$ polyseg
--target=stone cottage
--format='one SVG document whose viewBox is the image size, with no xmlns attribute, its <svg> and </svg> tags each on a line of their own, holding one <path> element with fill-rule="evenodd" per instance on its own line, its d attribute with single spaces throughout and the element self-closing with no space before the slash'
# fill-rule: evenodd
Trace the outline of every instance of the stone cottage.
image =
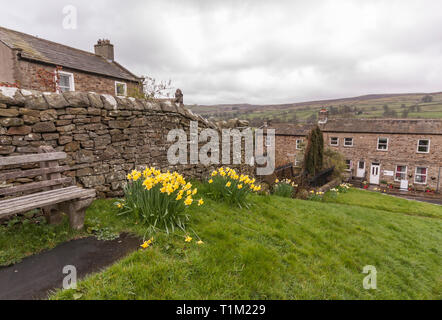
<svg viewBox="0 0 442 320">
<path fill-rule="evenodd" d="M 114 58 L 114 47 L 109 40 L 99 40 L 95 46 L 95 53 L 87 52 L 26 34 L 0 27 L 0 84 L 6 84 L 30 90 L 36 90 L 46 92 L 62 92 L 71 91 L 94 92 L 119 96 L 125 96 L 142 91 L 142 79 L 138 77 L 116 62 Z"/>
<path fill-rule="evenodd" d="M 319 126 L 323 132 L 325 147 L 339 152 L 346 158 L 348 176 L 376 185 L 383 183 L 391 184 L 398 188 L 408 189 L 409 185 L 418 190 L 424 190 L 428 188 L 440 192 L 442 188 L 442 119 L 330 119 L 327 110 L 323 109 L 319 114 Z M 302 144 L 307 138 L 308 133 L 313 126 L 309 126 L 297 131 L 289 128 L 282 129 L 277 127 L 276 144 L 276 167 L 292 163 L 297 164 L 302 158 Z"/>
</svg>

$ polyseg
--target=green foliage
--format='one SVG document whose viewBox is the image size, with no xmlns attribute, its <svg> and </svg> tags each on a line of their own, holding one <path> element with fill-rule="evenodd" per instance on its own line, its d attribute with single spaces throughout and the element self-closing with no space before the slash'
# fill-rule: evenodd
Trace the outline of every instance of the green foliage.
<svg viewBox="0 0 442 320">
<path fill-rule="evenodd" d="M 323 169 L 324 146 L 323 135 L 319 127 L 317 125 L 310 133 L 308 139 L 308 143 L 305 151 L 304 170 L 309 176 L 314 176 Z"/>
<path fill-rule="evenodd" d="M 102 227 L 100 221 L 96 218 L 94 218 L 89 221 L 88 221 L 86 229 L 88 233 L 94 235 L 98 240 L 103 241 L 108 241 L 116 239 L 119 237 L 119 233 L 114 231 L 112 228 L 106 227 Z"/>
<path fill-rule="evenodd" d="M 333 174 L 333 178 L 341 178 L 346 169 L 346 165 L 344 156 L 340 153 L 337 151 L 327 148 L 324 152 L 324 167 L 327 168 L 335 167 Z"/>
<path fill-rule="evenodd" d="M 251 193 L 261 191 L 261 186 L 255 185 L 257 179 L 253 179 L 246 175 L 238 175 L 234 169 L 226 168 L 220 168 L 212 173 L 211 177 L 205 185 L 204 189 L 207 196 L 217 201 L 223 201 L 231 205 L 237 206 L 241 208 L 248 208 L 250 204 L 248 197 Z"/>
<path fill-rule="evenodd" d="M 272 189 L 272 193 L 273 195 L 283 197 L 290 198 L 293 196 L 295 189 L 294 183 L 290 180 L 282 180 L 284 181 L 279 181 L 274 185 Z"/>
</svg>

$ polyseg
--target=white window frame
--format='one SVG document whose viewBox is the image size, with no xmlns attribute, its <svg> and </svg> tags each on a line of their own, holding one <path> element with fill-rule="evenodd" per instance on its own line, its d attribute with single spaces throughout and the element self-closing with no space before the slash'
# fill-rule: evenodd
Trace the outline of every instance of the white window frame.
<svg viewBox="0 0 442 320">
<path fill-rule="evenodd" d="M 426 154 L 430 153 L 431 144 L 431 140 L 429 139 L 419 139 L 417 145 L 417 153 Z M 425 152 L 419 151 L 420 143 L 422 141 L 428 141 L 428 148 L 427 152 Z"/>
<path fill-rule="evenodd" d="M 429 168 L 427 167 L 416 167 L 415 171 L 415 175 L 414 182 L 415 184 L 426 185 L 427 185 L 428 181 L 429 172 Z M 424 183 L 420 182 L 417 182 L 416 179 L 418 175 L 421 176 L 425 176 L 426 178 Z M 426 169 L 426 173 L 425 175 L 421 174 L 418 174 L 418 170 L 419 168 L 423 168 Z"/>
<path fill-rule="evenodd" d="M 353 170 L 353 161 L 349 159 L 346 159 L 345 162 L 347 167 L 347 161 L 351 162 L 349 164 L 349 168 L 346 167 L 345 171 L 350 172 Z"/>
<path fill-rule="evenodd" d="M 115 81 L 115 96 L 127 96 L 127 83 L 123 82 Z M 118 95 L 117 86 L 120 84 L 124 85 L 124 94 L 122 95 Z"/>
<path fill-rule="evenodd" d="M 271 144 L 272 140 L 271 137 L 268 135 L 266 135 L 265 145 L 266 147 L 270 147 L 272 146 L 272 142 Z"/>
<path fill-rule="evenodd" d="M 338 138 L 340 137 L 330 137 L 330 145 L 333 146 L 339 146 L 340 139 Z M 332 141 L 334 139 L 336 139 L 336 144 L 333 144 Z"/>
<path fill-rule="evenodd" d="M 69 72 L 61 71 L 56 71 L 56 77 L 58 77 L 57 82 L 57 93 L 62 93 L 62 91 L 60 89 L 59 81 L 59 77 L 60 75 L 67 76 L 70 78 L 70 91 L 75 91 L 75 81 L 74 74 Z"/>
<path fill-rule="evenodd" d="M 345 139 L 344 137 L 344 147 L 353 147 L 354 145 L 354 138 L 350 137 L 346 137 Z M 351 139 L 351 145 L 347 145 L 347 141 L 345 140 L 350 139 Z"/>
<path fill-rule="evenodd" d="M 377 146 L 377 150 L 380 151 L 388 151 L 389 147 L 389 138 L 379 137 L 378 139 Z M 379 148 L 380 140 L 382 139 L 386 139 L 387 141 L 387 148 L 385 149 L 381 149 Z"/>
<path fill-rule="evenodd" d="M 296 142 L 296 150 L 301 150 L 301 145 L 303 142 L 303 140 L 301 139 L 297 139 Z"/>
<path fill-rule="evenodd" d="M 398 179 L 397 178 L 397 174 L 399 173 L 397 169 L 398 169 L 399 166 L 404 167 L 405 167 L 405 172 L 401 172 L 400 173 L 405 175 L 405 180 L 407 180 L 408 166 L 404 165 L 396 165 L 395 168 L 395 173 L 394 180 L 397 182 L 403 181 Z"/>
</svg>

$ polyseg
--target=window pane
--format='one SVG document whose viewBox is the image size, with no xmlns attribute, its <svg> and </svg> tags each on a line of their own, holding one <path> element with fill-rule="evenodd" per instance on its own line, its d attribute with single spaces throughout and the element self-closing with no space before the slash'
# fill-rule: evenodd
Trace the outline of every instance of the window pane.
<svg viewBox="0 0 442 320">
<path fill-rule="evenodd" d="M 62 88 L 70 88 L 70 76 L 64 75 L 60 75 L 59 82 L 59 86 Z"/>
<path fill-rule="evenodd" d="M 419 140 L 418 149 L 419 152 L 427 152 L 429 151 L 429 147 L 430 141 L 428 140 Z"/>
<path fill-rule="evenodd" d="M 122 83 L 117 83 L 116 85 L 117 91 L 117 95 L 125 95 L 126 84 Z"/>
</svg>

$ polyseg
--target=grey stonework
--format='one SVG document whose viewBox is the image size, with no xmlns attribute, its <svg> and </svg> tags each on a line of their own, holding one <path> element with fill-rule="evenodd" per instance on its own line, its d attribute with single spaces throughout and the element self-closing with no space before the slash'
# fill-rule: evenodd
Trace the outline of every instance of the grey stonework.
<svg viewBox="0 0 442 320">
<path fill-rule="evenodd" d="M 191 121 L 198 121 L 200 130 L 208 128 L 217 128 L 215 124 L 211 123 L 181 106 L 169 101 L 154 102 L 92 93 L 72 92 L 61 94 L 34 92 L 0 87 L 0 156 L 10 156 L 35 152 L 40 145 L 48 145 L 69 155 L 65 163 L 72 169 L 64 174 L 74 178 L 77 184 L 86 188 L 95 188 L 99 197 L 121 197 L 127 174 L 132 169 L 147 166 L 152 166 L 166 170 L 176 170 L 188 177 L 199 178 L 207 175 L 215 166 L 207 167 L 200 165 L 186 165 L 170 166 L 167 160 L 167 152 L 171 144 L 167 142 L 167 134 L 172 129 L 183 129 L 188 132 Z M 243 172 L 251 173 L 252 169 L 249 165 L 240 168 Z"/>
</svg>

